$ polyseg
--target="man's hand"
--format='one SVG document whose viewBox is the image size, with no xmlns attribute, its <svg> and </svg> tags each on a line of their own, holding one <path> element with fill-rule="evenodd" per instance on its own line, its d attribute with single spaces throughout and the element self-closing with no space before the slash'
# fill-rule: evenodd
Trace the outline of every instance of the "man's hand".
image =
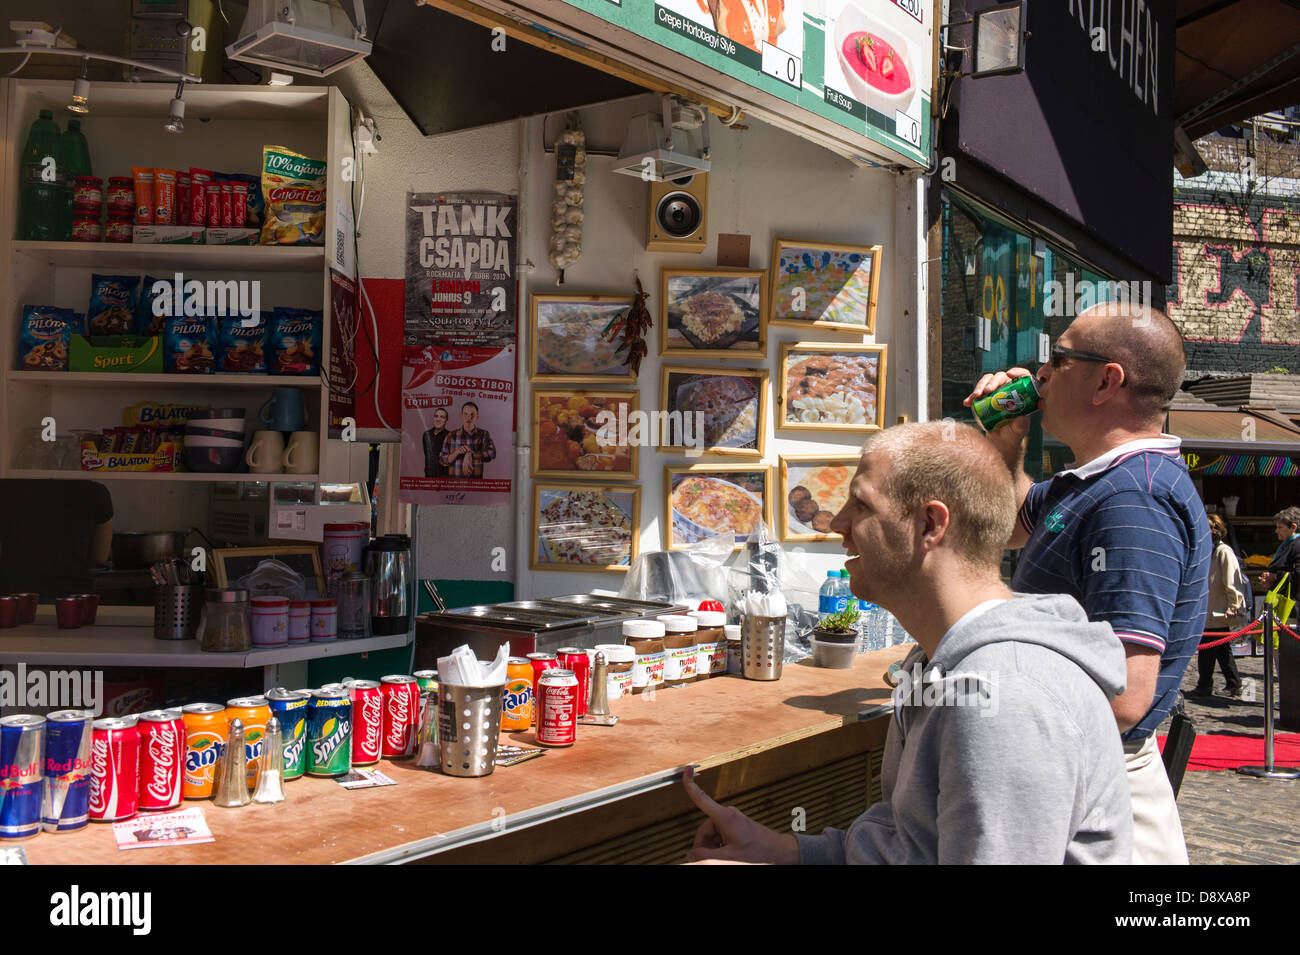
<svg viewBox="0 0 1300 955">
<path fill-rule="evenodd" d="M 798 843 L 794 836 L 780 834 L 754 821 L 733 807 L 721 806 L 704 792 L 693 779 L 693 768 L 688 766 L 683 770 L 683 784 L 689 797 L 708 818 L 697 831 L 693 847 L 687 854 L 690 862 L 704 861 L 741 862 L 793 865 L 800 862 Z"/>
<path fill-rule="evenodd" d="M 1023 465 L 1026 447 L 1026 439 L 1031 427 L 1030 416 L 1024 415 L 1012 419 L 985 435 L 1005 462 L 1012 476 L 1017 510 L 1021 507 L 1032 484 L 1031 479 L 1026 475 Z M 1015 379 L 1032 375 L 1030 371 L 1021 367 L 1014 367 L 1005 371 L 986 374 L 981 377 L 972 392 L 964 399 L 963 404 L 969 408 L 978 399 L 992 393 Z M 1012 534 L 1006 545 L 1009 549 L 1017 549 L 1024 546 L 1029 535 L 1018 520 L 1014 526 Z"/>
<path fill-rule="evenodd" d="M 1270 587 L 1274 581 L 1274 575 L 1270 572 L 1266 571 L 1259 575 L 1259 580 L 1262 586 L 1266 588 Z"/>
</svg>

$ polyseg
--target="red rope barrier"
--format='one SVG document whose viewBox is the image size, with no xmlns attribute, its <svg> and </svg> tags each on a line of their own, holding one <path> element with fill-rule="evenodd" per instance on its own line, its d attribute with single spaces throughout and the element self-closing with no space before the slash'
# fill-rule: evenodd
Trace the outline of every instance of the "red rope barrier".
<svg viewBox="0 0 1300 955">
<path fill-rule="evenodd" d="M 1262 617 L 1256 619 L 1240 630 L 1226 633 L 1222 631 L 1203 631 L 1202 638 L 1213 636 L 1221 638 L 1208 642 L 1198 644 L 1198 651 L 1214 648 L 1230 642 L 1241 636 L 1249 636 L 1262 635 L 1263 631 L 1260 621 Z M 1300 634 L 1284 624 L 1275 621 L 1275 630 L 1280 630 L 1300 642 Z"/>
</svg>

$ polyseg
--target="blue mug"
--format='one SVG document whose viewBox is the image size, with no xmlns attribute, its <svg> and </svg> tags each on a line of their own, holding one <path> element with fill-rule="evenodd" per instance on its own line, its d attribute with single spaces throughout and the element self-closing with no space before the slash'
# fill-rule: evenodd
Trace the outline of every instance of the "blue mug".
<svg viewBox="0 0 1300 955">
<path fill-rule="evenodd" d="M 306 417 L 300 389 L 287 387 L 275 388 L 274 395 L 260 409 L 258 418 L 272 430 L 288 432 L 305 430 Z"/>
</svg>

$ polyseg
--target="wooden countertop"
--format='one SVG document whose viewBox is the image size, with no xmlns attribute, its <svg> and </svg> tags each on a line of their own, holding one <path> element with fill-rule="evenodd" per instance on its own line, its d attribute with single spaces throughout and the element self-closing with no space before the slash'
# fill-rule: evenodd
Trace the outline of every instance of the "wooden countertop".
<svg viewBox="0 0 1300 955">
<path fill-rule="evenodd" d="M 780 682 L 749 681 L 733 676 L 656 692 L 654 700 L 631 696 L 614 702 L 610 708 L 621 720 L 612 728 L 579 725 L 577 744 L 478 778 L 456 778 L 416 768 L 411 761 L 381 761 L 377 767 L 399 783 L 395 786 L 348 791 L 329 780 L 305 777 L 286 784 L 286 803 L 224 810 L 202 801 L 182 804 L 201 807 L 216 841 L 210 844 L 126 851 L 117 849 L 109 825 L 92 824 L 84 831 L 59 835 L 46 833 L 21 842 L 32 864 L 309 864 L 390 862 L 413 859 L 494 836 L 504 828 L 514 829 L 675 783 L 688 762 L 707 769 L 856 722 L 864 709 L 887 714 L 891 692 L 881 677 L 889 664 L 904 655 L 909 646 L 861 654 L 852 670 L 818 669 L 808 660 L 786 665 Z M 502 741 L 535 746 L 533 732 L 503 733 Z"/>
</svg>

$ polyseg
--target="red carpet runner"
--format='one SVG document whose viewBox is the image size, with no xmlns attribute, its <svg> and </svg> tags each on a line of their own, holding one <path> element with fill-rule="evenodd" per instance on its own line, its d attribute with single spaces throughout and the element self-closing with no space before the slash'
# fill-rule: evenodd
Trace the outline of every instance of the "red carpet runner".
<svg viewBox="0 0 1300 955">
<path fill-rule="evenodd" d="M 1187 766 L 1187 770 L 1204 771 L 1233 770 L 1241 766 L 1265 765 L 1265 742 L 1263 736 L 1248 736 L 1221 734 L 1197 735 Z M 1300 767 L 1300 734 L 1276 734 L 1274 738 L 1274 762 L 1276 766 Z M 1158 736 L 1158 745 L 1163 753 L 1167 736 Z"/>
</svg>

